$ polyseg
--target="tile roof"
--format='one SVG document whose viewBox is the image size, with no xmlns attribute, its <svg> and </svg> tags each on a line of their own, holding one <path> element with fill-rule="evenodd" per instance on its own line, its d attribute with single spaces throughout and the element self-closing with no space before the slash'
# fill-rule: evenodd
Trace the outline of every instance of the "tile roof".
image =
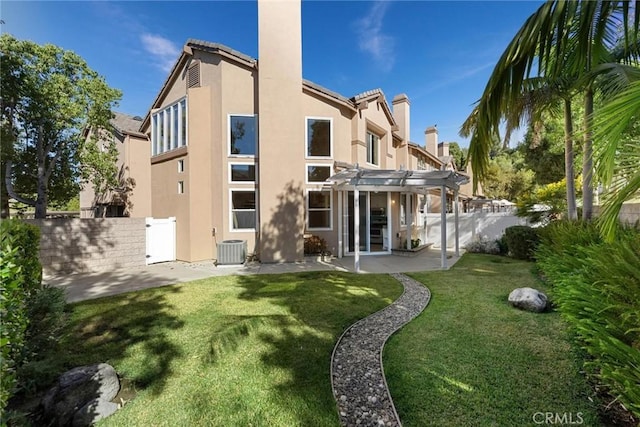
<svg viewBox="0 0 640 427">
<path fill-rule="evenodd" d="M 218 43 L 210 42 L 202 40 L 191 38 L 187 40 L 186 45 L 192 47 L 211 52 L 221 51 L 230 55 L 251 63 L 254 64 L 258 61 L 257 60 L 245 54 L 235 50 L 227 46 Z"/>
<path fill-rule="evenodd" d="M 138 116 L 133 116 L 118 112 L 113 112 L 114 117 L 110 121 L 111 125 L 120 133 L 128 133 L 141 134 L 140 129 L 142 122 L 142 118 Z"/>
</svg>

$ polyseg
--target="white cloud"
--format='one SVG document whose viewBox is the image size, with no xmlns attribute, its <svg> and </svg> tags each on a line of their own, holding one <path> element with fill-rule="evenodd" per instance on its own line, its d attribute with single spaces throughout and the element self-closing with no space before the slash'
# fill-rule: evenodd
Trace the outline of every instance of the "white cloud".
<svg viewBox="0 0 640 427">
<path fill-rule="evenodd" d="M 389 5 L 387 1 L 379 1 L 374 3 L 368 14 L 364 17 L 356 21 L 355 27 L 358 34 L 359 48 L 363 51 L 371 54 L 375 62 L 383 71 L 387 72 L 391 70 L 395 61 L 394 46 L 395 42 L 393 37 L 383 33 L 382 28 L 382 23 Z"/>
<path fill-rule="evenodd" d="M 144 33 L 139 36 L 145 50 L 153 56 L 158 66 L 166 72 L 170 71 L 177 58 L 180 51 L 173 42 L 161 36 L 149 33 Z"/>
</svg>

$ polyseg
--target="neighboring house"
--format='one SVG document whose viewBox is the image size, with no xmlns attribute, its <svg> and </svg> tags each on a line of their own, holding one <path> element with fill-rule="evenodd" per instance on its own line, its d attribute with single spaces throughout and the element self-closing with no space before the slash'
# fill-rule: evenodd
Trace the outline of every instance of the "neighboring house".
<svg viewBox="0 0 640 427">
<path fill-rule="evenodd" d="M 407 223 L 416 224 L 417 215 L 430 198 L 439 206 L 440 190 L 433 192 L 424 183 L 446 184 L 456 189 L 464 177 L 456 173 L 446 144 L 438 153 L 437 129 L 426 129 L 426 147 L 410 142 L 410 102 L 406 95 L 395 96 L 391 109 L 381 90 L 376 89 L 348 98 L 302 78 L 300 2 L 260 2 L 258 7 L 259 23 L 259 61 L 220 44 L 189 39 L 135 136 L 141 141 L 144 134 L 150 140 L 150 193 L 151 212 L 154 217 L 176 217 L 178 259 L 189 262 L 217 258 L 217 243 L 226 240 L 246 240 L 250 253 L 255 253 L 262 262 L 289 262 L 303 259 L 303 236 L 313 234 L 325 239 L 329 250 L 338 257 L 352 252 L 358 238 L 360 250 L 366 253 L 386 253 L 407 243 Z M 389 187 L 370 186 L 352 187 L 363 169 L 380 172 L 371 182 L 388 182 Z M 410 171 L 436 171 L 437 179 L 423 179 L 420 184 L 403 185 Z M 360 221 L 360 235 L 355 238 L 355 224 Z M 470 199 L 471 193 L 459 194 L 462 200 Z M 360 214 L 356 220 L 355 204 L 360 204 Z M 130 177 L 138 179 L 130 165 Z M 355 178 L 343 178 L 353 171 Z M 454 200 L 452 190 L 448 202 Z"/>
<path fill-rule="evenodd" d="M 100 135 L 96 143 L 104 145 L 114 140 L 118 153 L 118 186 L 102 194 L 96 194 L 93 187 L 89 184 L 84 186 L 80 194 L 80 212 L 81 218 L 107 217 L 144 217 L 151 216 L 151 186 L 150 145 L 147 135 L 139 131 L 143 119 L 116 112 L 110 121 L 111 129 L 99 129 Z M 86 138 L 91 138 L 96 130 L 91 130 L 86 133 Z"/>
</svg>

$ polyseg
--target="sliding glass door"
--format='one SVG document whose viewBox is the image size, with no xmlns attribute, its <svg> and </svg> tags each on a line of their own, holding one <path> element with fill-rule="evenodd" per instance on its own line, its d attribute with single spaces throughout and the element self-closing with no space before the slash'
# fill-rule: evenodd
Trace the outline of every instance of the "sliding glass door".
<svg viewBox="0 0 640 427">
<path fill-rule="evenodd" d="M 380 252 L 385 253 L 389 251 L 389 226 L 390 222 L 389 213 L 389 197 L 387 192 L 359 192 L 359 244 L 361 252 L 373 253 Z M 348 252 L 353 253 L 355 250 L 355 221 L 354 192 L 348 192 L 347 197 L 347 210 Z"/>
</svg>

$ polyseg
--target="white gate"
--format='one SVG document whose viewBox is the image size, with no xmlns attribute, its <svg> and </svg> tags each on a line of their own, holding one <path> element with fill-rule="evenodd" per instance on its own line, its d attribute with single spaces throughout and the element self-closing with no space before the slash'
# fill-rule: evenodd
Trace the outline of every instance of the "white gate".
<svg viewBox="0 0 640 427">
<path fill-rule="evenodd" d="M 169 261 L 174 261 L 176 258 L 176 218 L 174 217 L 159 219 L 148 217 L 146 219 L 146 265 L 150 264 Z"/>
</svg>

